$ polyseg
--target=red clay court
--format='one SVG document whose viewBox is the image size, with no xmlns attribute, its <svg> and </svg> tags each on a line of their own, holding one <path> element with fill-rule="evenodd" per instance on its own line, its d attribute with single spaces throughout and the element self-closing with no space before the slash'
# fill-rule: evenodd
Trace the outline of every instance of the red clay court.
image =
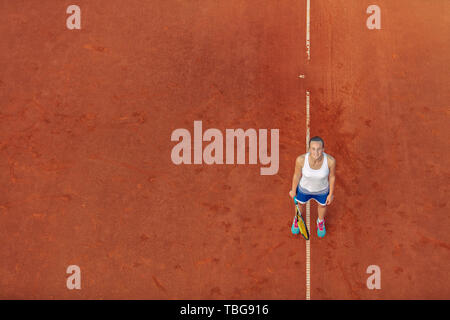
<svg viewBox="0 0 450 320">
<path fill-rule="evenodd" d="M 310 60 L 306 48 L 307 0 L 265 1 L 160 1 L 76 0 L 81 10 L 81 30 L 66 28 L 68 1 L 0 1 L 0 60 L 0 299 L 303 299 L 307 298 L 305 240 L 290 233 L 294 209 L 289 194 L 296 157 L 306 151 L 306 92 L 310 93 L 310 132 L 325 139 L 325 151 L 337 160 L 335 199 L 327 210 L 327 236 L 318 240 L 316 232 L 317 204 L 311 202 L 310 299 L 450 299 L 450 225 L 448 196 L 450 176 L 450 68 L 450 2 L 446 0 L 312 0 L 310 10 Z M 203 129 L 279 129 L 279 169 L 276 175 L 260 175 L 260 164 L 173 164 L 171 133 L 181 127 L 192 132 L 195 120 L 202 121 Z M 381 11 L 381 30 L 369 30 L 366 25 L 368 5 L 377 4 Z M 66 286 L 69 265 L 80 266 L 82 290 L 69 290 Z M 366 284 L 370 264 L 381 269 L 381 289 L 369 290 Z"/>
</svg>

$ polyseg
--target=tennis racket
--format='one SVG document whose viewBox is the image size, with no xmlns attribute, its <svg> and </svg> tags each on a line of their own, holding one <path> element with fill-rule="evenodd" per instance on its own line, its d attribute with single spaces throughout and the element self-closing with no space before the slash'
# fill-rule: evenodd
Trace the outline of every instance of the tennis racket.
<svg viewBox="0 0 450 320">
<path fill-rule="evenodd" d="M 302 216 L 300 209 L 296 200 L 294 199 L 295 206 L 296 208 L 296 212 L 297 224 L 301 233 L 305 240 L 309 240 L 309 232 L 305 222 Z"/>
</svg>

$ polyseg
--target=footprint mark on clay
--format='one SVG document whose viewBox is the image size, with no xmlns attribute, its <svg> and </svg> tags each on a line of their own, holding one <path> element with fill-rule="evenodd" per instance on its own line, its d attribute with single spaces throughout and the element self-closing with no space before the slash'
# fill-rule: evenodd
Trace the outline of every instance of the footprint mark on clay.
<svg viewBox="0 0 450 320">
<path fill-rule="evenodd" d="M 211 295 L 218 294 L 216 295 L 221 295 L 222 293 L 221 294 L 221 289 L 219 287 L 215 287 L 210 290 Z"/>
<path fill-rule="evenodd" d="M 395 267 L 394 271 L 397 275 L 403 272 L 403 268 L 399 267 Z"/>
</svg>

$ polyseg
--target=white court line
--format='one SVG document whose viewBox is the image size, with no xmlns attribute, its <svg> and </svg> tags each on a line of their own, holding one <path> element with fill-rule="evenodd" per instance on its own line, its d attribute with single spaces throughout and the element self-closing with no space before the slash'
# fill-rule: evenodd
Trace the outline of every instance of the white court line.
<svg viewBox="0 0 450 320">
<path fill-rule="evenodd" d="M 306 240 L 306 300 L 310 300 L 311 296 L 310 295 L 310 240 Z M 306 90 L 306 152 L 310 151 L 309 150 L 310 128 L 310 92 Z M 307 4 L 306 13 L 306 44 L 307 60 L 310 61 L 310 0 L 306 0 L 306 6 Z M 308 201 L 306 205 L 306 221 L 307 227 L 310 232 L 310 236 L 311 238 L 310 219 L 310 202 Z"/>
<path fill-rule="evenodd" d="M 307 59 L 310 60 L 310 0 L 306 0 L 307 5 L 306 14 L 306 45 Z"/>
<path fill-rule="evenodd" d="M 307 240 L 306 243 L 306 300 L 310 300 L 310 240 Z M 306 152 L 310 151 L 309 150 L 310 128 L 310 92 L 306 90 Z M 306 223 L 307 227 L 310 232 L 310 236 L 311 238 L 310 219 L 310 202 L 308 201 L 306 205 Z"/>
</svg>

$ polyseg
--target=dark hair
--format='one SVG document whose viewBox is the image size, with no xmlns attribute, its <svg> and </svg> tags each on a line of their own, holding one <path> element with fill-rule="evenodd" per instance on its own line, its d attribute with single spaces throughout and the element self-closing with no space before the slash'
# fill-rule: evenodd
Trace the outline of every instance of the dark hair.
<svg viewBox="0 0 450 320">
<path fill-rule="evenodd" d="M 312 141 L 321 142 L 322 144 L 323 149 L 324 147 L 324 143 L 323 139 L 318 136 L 314 136 L 316 137 L 311 138 L 309 142 L 309 145 L 307 146 L 310 146 L 310 144 Z"/>
</svg>

